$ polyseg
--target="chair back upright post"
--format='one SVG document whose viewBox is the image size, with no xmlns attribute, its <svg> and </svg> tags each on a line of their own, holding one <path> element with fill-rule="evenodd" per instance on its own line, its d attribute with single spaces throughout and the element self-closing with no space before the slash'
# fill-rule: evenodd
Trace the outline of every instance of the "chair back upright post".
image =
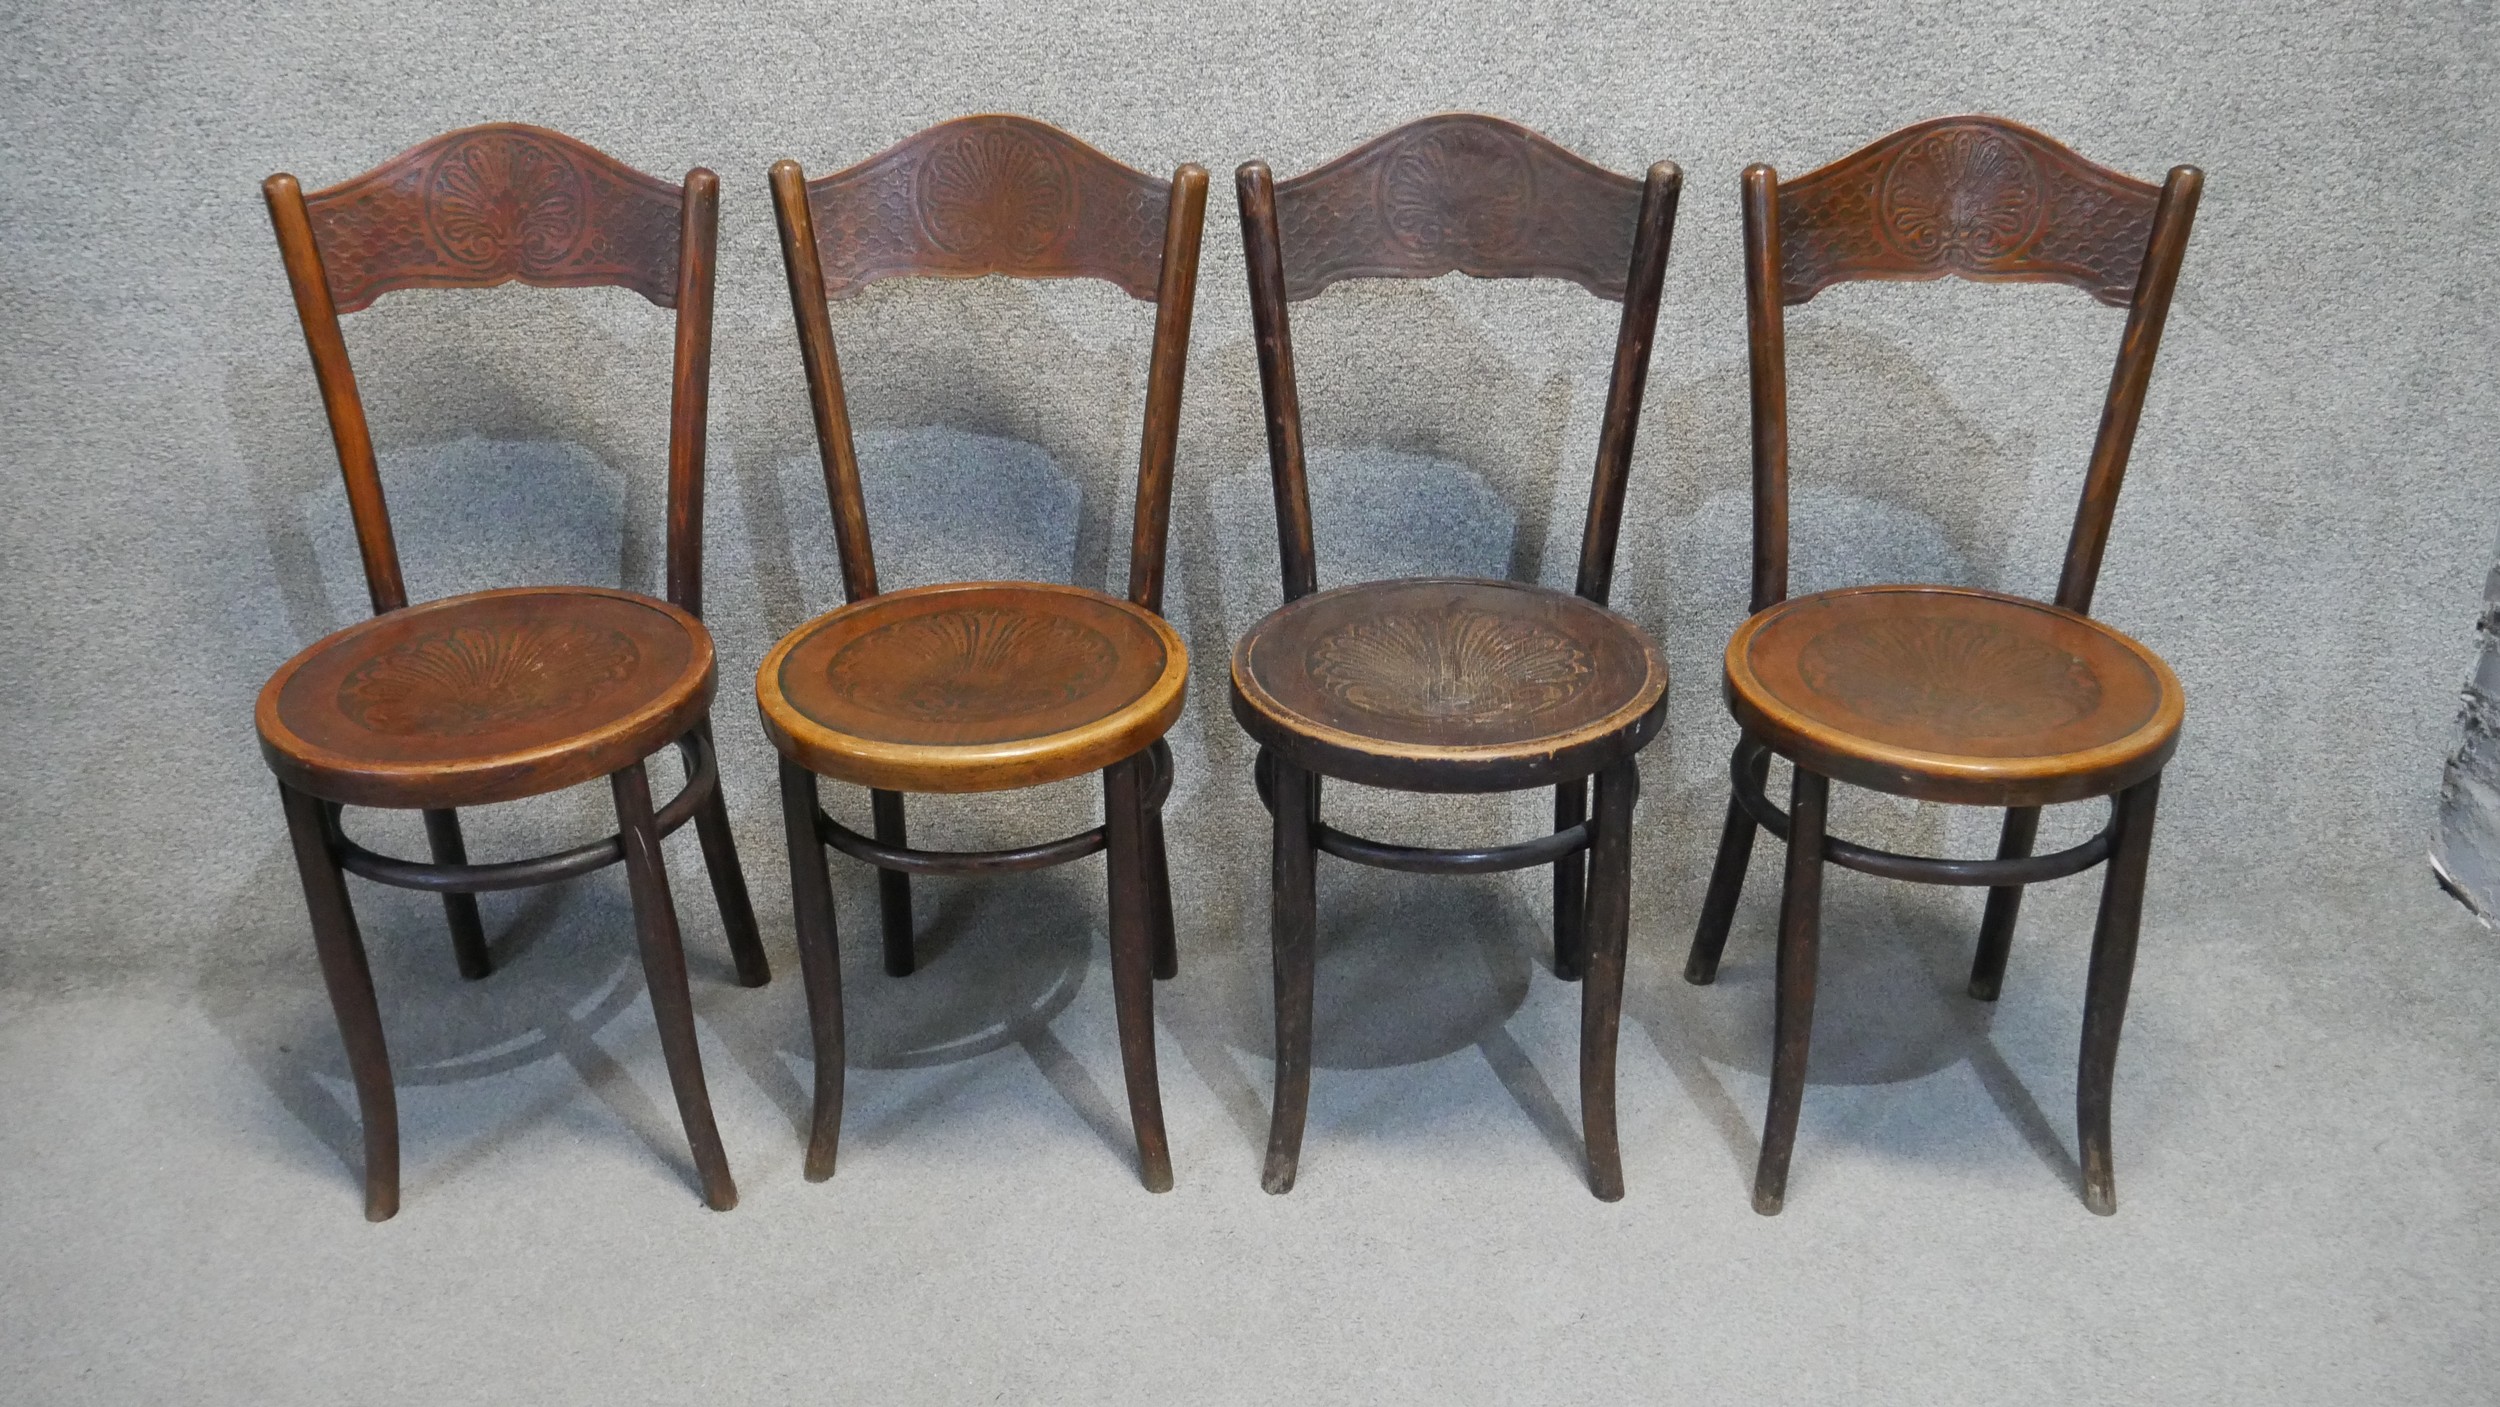
<svg viewBox="0 0 2500 1407">
<path fill-rule="evenodd" d="M 409 604 L 370 429 L 339 321 L 391 291 L 420 288 L 485 288 L 515 281 L 541 287 L 619 286 L 676 312 L 668 457 L 666 587 L 668 600 L 699 616 L 704 452 L 719 182 L 710 170 L 695 167 L 678 187 L 644 174 L 571 137 L 530 125 L 503 123 L 464 128 L 426 141 L 362 175 L 308 194 L 290 173 L 271 175 L 263 187 L 341 464 L 372 604 L 377 615 Z"/>
<path fill-rule="evenodd" d="M 1160 613 L 1180 405 L 1194 300 L 1207 180 L 1205 169 L 1185 162 L 1168 182 L 1134 170 L 1054 126 L 1015 115 L 977 115 L 939 124 L 845 170 L 811 181 L 797 162 L 785 159 L 771 169 L 775 207 L 848 602 L 875 596 L 879 587 L 855 443 L 828 303 L 885 278 L 912 277 L 1102 278 L 1156 308 L 1132 532 L 1128 597 Z"/>
<path fill-rule="evenodd" d="M 1789 466 L 1784 311 L 1837 283 L 1864 280 L 1927 280 L 1955 275 L 1980 282 L 2064 282 L 2129 311 L 2053 603 L 2088 614 L 2119 491 L 2201 191 L 2202 172 L 2177 165 L 2159 187 L 2092 162 L 2038 131 L 1995 117 L 1958 115 L 1906 128 L 1795 180 L 1781 182 L 1772 166 L 1757 163 L 1742 174 L 1752 415 L 1754 542 L 1751 610 L 1757 613 L 1787 598 L 1789 587 Z"/>
<path fill-rule="evenodd" d="M 1429 278 L 1457 272 L 1480 278 L 1558 278 L 1576 283 L 1599 297 L 1623 303 L 1576 582 L 1577 593 L 1602 605 L 1607 600 L 1681 176 L 1673 162 L 1659 162 L 1640 181 L 1603 169 L 1518 124 L 1482 115 L 1457 113 L 1428 117 L 1389 132 L 1338 159 L 1280 184 L 1263 160 L 1243 163 L 1236 176 L 1266 417 L 1285 601 L 1298 600 L 1318 589 L 1304 445 L 1287 303 L 1310 299 L 1338 281 L 1356 278 Z"/>
</svg>

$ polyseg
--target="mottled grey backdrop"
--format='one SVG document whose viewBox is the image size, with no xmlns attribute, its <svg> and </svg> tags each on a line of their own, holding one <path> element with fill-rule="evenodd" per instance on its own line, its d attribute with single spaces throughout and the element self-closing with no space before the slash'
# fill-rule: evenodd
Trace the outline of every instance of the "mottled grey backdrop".
<svg viewBox="0 0 2500 1407">
<path fill-rule="evenodd" d="M 365 609 L 334 460 L 255 183 L 275 169 L 326 185 L 453 125 L 512 118 L 564 129 L 655 173 L 708 164 L 724 176 L 707 598 L 723 656 L 720 734 L 757 901 L 785 943 L 784 867 L 749 680 L 770 641 L 837 598 L 830 539 L 763 177 L 781 155 L 828 172 L 936 120 L 980 109 L 1037 114 L 1148 170 L 1197 159 L 1217 172 L 1181 446 L 1170 609 L 1199 657 L 1172 809 L 1185 945 L 1223 951 L 1262 927 L 1265 834 L 1222 683 L 1228 641 L 1278 600 L 1262 441 L 1229 170 L 1255 154 L 1289 175 L 1414 115 L 1461 107 L 1509 115 L 1618 170 L 1671 156 L 1689 173 L 1618 577 L 1620 606 L 1663 637 L 1680 678 L 1670 731 L 1648 755 L 1635 961 L 1672 961 L 1697 896 L 1732 734 L 1717 698 L 1716 651 L 1743 612 L 1748 474 L 1735 173 L 1756 158 L 1796 174 L 1911 120 L 1968 109 L 2012 115 L 2141 176 L 2192 160 L 2211 178 L 2097 600 L 2103 616 L 2164 652 L 2190 690 L 2188 731 L 2166 792 L 2153 904 L 2229 904 L 2252 888 L 2418 883 L 2496 520 L 2494 76 L 2489 5 L 1994 5 L 1227 6 L 727 5 L 60 5 L 17 2 L 0 18 L 0 706 L 11 727 L 0 962 L 21 979 L 302 954 L 302 918 L 250 716 L 255 689 L 285 656 Z M 1798 588 L 1896 577 L 2048 592 L 2121 319 L 2069 288 L 1844 287 L 1794 318 Z M 656 587 L 669 318 L 626 292 L 395 295 L 349 321 L 416 596 L 548 578 Z M 1427 568 L 1569 580 L 1614 314 L 1569 287 L 1443 282 L 1337 289 L 1298 315 L 1325 583 Z M 893 284 L 836 310 L 889 584 L 993 574 L 1118 581 L 1148 318 L 1107 285 Z M 927 837 L 993 842 L 1084 825 L 1096 798 L 1079 784 L 928 808 Z M 1413 838 L 1526 834 L 1542 802 L 1394 800 L 1343 794 L 1372 830 Z M 507 854 L 587 834 L 606 804 L 597 788 L 479 818 L 474 849 Z M 1904 845 L 1986 846 L 1986 817 L 1849 796 L 1839 823 Z M 1542 920 L 1534 891 L 1477 882 L 1522 927 Z"/>
</svg>

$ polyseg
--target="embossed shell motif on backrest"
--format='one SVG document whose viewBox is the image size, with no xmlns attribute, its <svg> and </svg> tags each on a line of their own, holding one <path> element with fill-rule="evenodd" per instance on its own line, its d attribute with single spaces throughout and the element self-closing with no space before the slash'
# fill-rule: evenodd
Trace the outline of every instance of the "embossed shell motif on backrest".
<svg viewBox="0 0 2500 1407">
<path fill-rule="evenodd" d="M 2038 132 L 2001 118 L 1948 117 L 1905 129 L 1778 187 L 1782 301 L 1801 304 L 1833 284 L 1856 280 L 1923 280 L 1955 275 L 1976 280 L 2063 282 L 2085 290 L 2104 303 L 2125 307 L 2134 294 L 2162 190 L 2096 164 Z"/>
<path fill-rule="evenodd" d="M 676 305 L 683 192 L 563 134 L 523 124 L 494 124 L 455 131 L 420 144 L 367 173 L 305 196 L 305 203 L 337 312 L 362 310 L 384 293 L 409 288 L 487 287 L 514 281 L 552 287 L 625 286 L 663 308 Z"/>
<path fill-rule="evenodd" d="M 1341 280 L 1357 278 L 1429 278 L 1456 272 L 1484 278 L 1557 278 L 1572 281 L 1609 300 L 1623 299 L 1642 199 L 1642 182 L 1601 168 L 1519 124 L 1483 115 L 1451 113 L 1410 122 L 1316 169 L 1276 184 L 1275 200 L 1288 300 L 1303 301 Z"/>
<path fill-rule="evenodd" d="M 983 114 L 942 123 L 850 168 L 809 182 L 806 190 L 827 297 L 842 297 L 878 280 L 897 276 L 977 277 L 992 274 L 1029 278 L 1093 277 L 1109 281 L 1140 300 L 1154 299 L 1160 280 L 1170 183 L 1125 166 L 1065 131 L 1030 118 Z"/>
</svg>

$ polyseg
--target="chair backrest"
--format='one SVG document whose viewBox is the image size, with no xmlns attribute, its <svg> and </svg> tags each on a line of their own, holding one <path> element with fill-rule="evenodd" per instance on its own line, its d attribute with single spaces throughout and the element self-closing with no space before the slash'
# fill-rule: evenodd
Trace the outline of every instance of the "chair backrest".
<svg viewBox="0 0 2500 1407">
<path fill-rule="evenodd" d="M 2178 165 L 2159 187 L 2100 166 L 2036 131 L 2001 118 L 1962 115 L 1912 125 L 1797 179 L 1783 182 L 1768 164 L 1749 166 L 1742 177 L 1751 372 L 1755 501 L 1753 611 L 1785 599 L 1788 588 L 1788 453 L 1784 310 L 1837 283 L 1859 280 L 1930 280 L 1950 275 L 1981 281 L 2067 283 L 2129 311 L 2054 603 L 2088 613 L 2119 490 L 2203 182 L 2198 168 Z"/>
<path fill-rule="evenodd" d="M 1278 183 L 1263 160 L 1240 166 L 1237 184 L 1268 430 L 1285 599 L 1295 600 L 1316 590 L 1315 554 L 1287 303 L 1312 298 L 1337 281 L 1356 278 L 1427 278 L 1457 272 L 1480 278 L 1564 279 L 1623 306 L 1579 566 L 1577 592 L 1601 604 L 1608 598 L 1630 459 L 1642 401 L 1681 176 L 1673 162 L 1656 163 L 1641 180 L 1606 171 L 1515 122 L 1474 114 L 1442 114 L 1401 126 L 1309 172 Z"/>
<path fill-rule="evenodd" d="M 358 176 L 307 195 L 292 174 L 272 174 L 263 187 L 340 458 L 373 606 L 378 614 L 406 605 L 404 582 L 364 409 L 340 329 L 339 315 L 367 308 L 384 293 L 413 288 L 484 288 L 514 281 L 548 287 L 622 286 L 676 313 L 667 500 L 666 593 L 670 601 L 699 615 L 704 463 L 719 181 L 707 168 L 691 169 L 680 187 L 643 174 L 566 135 L 522 124 L 487 124 L 439 135 Z"/>
<path fill-rule="evenodd" d="M 847 404 L 827 303 L 881 279 L 907 276 L 1103 279 L 1156 306 L 1130 557 L 1129 600 L 1160 612 L 1172 477 L 1208 178 L 1201 166 L 1184 162 L 1167 182 L 1130 168 L 1056 127 L 1016 115 L 975 115 L 939 124 L 845 170 L 809 182 L 795 160 L 776 162 L 770 176 L 848 601 L 874 596 L 879 588 Z"/>
</svg>

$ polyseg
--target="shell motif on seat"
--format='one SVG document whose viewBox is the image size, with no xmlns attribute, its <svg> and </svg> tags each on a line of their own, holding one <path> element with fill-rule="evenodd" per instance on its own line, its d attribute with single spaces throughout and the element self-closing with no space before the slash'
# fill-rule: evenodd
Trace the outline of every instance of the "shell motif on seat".
<svg viewBox="0 0 2500 1407">
<path fill-rule="evenodd" d="M 1272 613 L 1238 641 L 1232 664 L 1234 713 L 1255 740 L 1302 768 L 1367 784 L 1421 791 L 1507 790 L 1585 777 L 1639 751 L 1663 724 L 1668 675 L 1660 648 L 1631 622 L 1580 596 L 1510 581 L 1418 578 L 1351 585 L 1301 598 Z"/>
<path fill-rule="evenodd" d="M 993 791 L 1057 781 L 1102 769 L 1151 745 L 1177 720 L 1184 699 L 1188 655 L 1176 631 L 1158 614 L 1101 592 L 1049 583 L 991 582 L 946 584 L 875 595 L 819 617 L 778 643 L 757 673 L 759 701 L 767 731 L 781 751 L 823 776 L 872 788 L 935 792 Z"/>
<path fill-rule="evenodd" d="M 1846 588 L 1789 599 L 1754 616 L 1733 636 L 1725 655 L 1725 683 L 1731 710 L 1750 735 L 1830 778 L 1919 799 L 1996 806 L 2033 806 L 2101 796 L 2157 773 L 2176 746 L 2184 710 L 2184 692 L 2169 667 L 2149 649 L 2100 621 L 2035 600 L 1970 589 L 1926 586 Z"/>
<path fill-rule="evenodd" d="M 260 695 L 256 719 L 264 756 L 286 783 L 327 800 L 356 805 L 411 808 L 467 806 L 510 800 L 594 780 L 672 743 L 700 722 L 713 696 L 714 650 L 699 621 L 668 603 L 618 590 L 560 587 L 487 591 L 433 601 L 358 622 L 311 645 L 276 672 Z"/>
</svg>

